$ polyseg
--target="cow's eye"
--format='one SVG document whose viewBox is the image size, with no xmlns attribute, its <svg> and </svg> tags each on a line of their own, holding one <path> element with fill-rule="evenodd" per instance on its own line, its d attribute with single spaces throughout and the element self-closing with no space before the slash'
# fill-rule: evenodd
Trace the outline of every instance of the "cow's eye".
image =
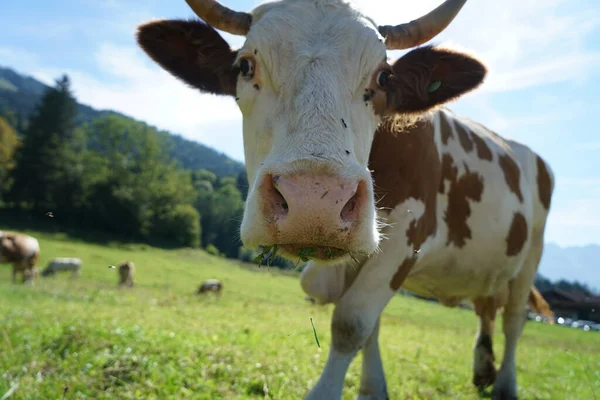
<svg viewBox="0 0 600 400">
<path fill-rule="evenodd" d="M 250 60 L 245 58 L 241 60 L 239 66 L 240 66 L 240 70 L 243 76 L 247 76 L 252 74 L 254 69 L 253 62 Z"/>
<path fill-rule="evenodd" d="M 388 82 L 389 78 L 391 74 L 388 70 L 383 70 L 378 73 L 376 80 L 377 83 L 380 88 L 385 89 L 386 86 Z"/>
</svg>

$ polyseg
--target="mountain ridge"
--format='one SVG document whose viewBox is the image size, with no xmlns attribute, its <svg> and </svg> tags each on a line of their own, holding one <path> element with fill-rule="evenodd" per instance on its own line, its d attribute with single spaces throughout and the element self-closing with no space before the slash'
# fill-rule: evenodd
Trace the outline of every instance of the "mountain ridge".
<svg viewBox="0 0 600 400">
<path fill-rule="evenodd" d="M 117 111 L 108 109 L 99 110 L 77 101 L 77 108 L 78 114 L 74 122 L 78 125 L 109 115 L 115 115 L 135 121 L 141 122 L 167 136 L 170 143 L 170 156 L 180 164 L 183 168 L 191 170 L 200 169 L 207 169 L 212 171 L 218 176 L 234 176 L 246 170 L 243 163 L 233 159 L 225 154 L 199 142 L 187 139 L 181 135 L 168 131 L 159 129 L 147 123 Z M 30 76 L 22 74 L 11 68 L 0 65 L 0 115 L 6 111 L 11 111 L 17 114 L 21 118 L 28 118 L 43 94 L 49 86 Z"/>
</svg>

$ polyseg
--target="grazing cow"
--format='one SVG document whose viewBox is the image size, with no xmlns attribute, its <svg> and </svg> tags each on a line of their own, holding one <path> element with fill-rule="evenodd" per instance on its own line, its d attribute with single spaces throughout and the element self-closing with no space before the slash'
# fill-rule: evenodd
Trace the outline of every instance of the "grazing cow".
<svg viewBox="0 0 600 400">
<path fill-rule="evenodd" d="M 72 271 L 72 278 L 76 278 L 79 277 L 80 271 L 82 265 L 82 261 L 77 258 L 55 258 L 48 263 L 46 267 L 41 274 L 44 277 L 51 276 L 49 275 L 55 276 L 56 272 L 65 271 Z"/>
<path fill-rule="evenodd" d="M 13 265 L 12 275 L 14 284 L 16 281 L 17 273 L 22 273 L 22 283 L 28 282 L 31 283 L 37 278 L 37 271 L 36 264 L 40 255 L 40 248 L 38 240 L 36 238 L 23 234 L 11 232 L 4 232 L 0 231 L 0 264 L 9 263 Z"/>
<path fill-rule="evenodd" d="M 123 286 L 132 287 L 134 286 L 135 264 L 131 261 L 126 261 L 121 264 L 118 269 L 119 277 L 119 287 Z"/>
<path fill-rule="evenodd" d="M 214 293 L 220 298 L 223 285 L 219 280 L 215 279 L 209 279 L 205 281 L 198 287 L 197 294 L 202 294 L 210 292 Z"/>
<path fill-rule="evenodd" d="M 214 0 L 186 0 L 196 14 L 204 20 L 156 20 L 138 27 L 137 43 L 156 62 L 176 77 L 205 93 L 233 96 L 242 113 L 246 168 L 250 185 L 241 226 L 241 239 L 246 247 L 275 246 L 281 255 L 293 260 L 310 260 L 301 282 L 306 293 L 322 302 L 335 302 L 331 325 L 332 340 L 328 361 L 307 399 L 340 399 L 348 366 L 361 349 L 364 354 L 359 399 L 384 399 L 388 396 L 378 343 L 380 314 L 401 286 L 424 297 L 436 297 L 443 305 L 454 306 L 469 298 L 477 305 L 480 325 L 475 348 L 474 382 L 480 387 L 493 383 L 492 399 L 517 399 L 516 349 L 526 318 L 526 307 L 543 247 L 543 238 L 555 178 L 546 162 L 528 147 L 500 136 L 476 122 L 454 114 L 444 105 L 479 86 L 486 74 L 485 66 L 468 54 L 432 46 L 417 47 L 390 64 L 385 51 L 421 46 L 446 28 L 467 0 L 449 0 L 419 19 L 395 26 L 380 26 L 344 0 L 284 0 L 262 4 L 249 13 L 233 11 Z M 497 308 L 503 307 L 504 357 L 498 375 L 485 357 L 491 353 L 493 322 Z M 214 28 L 247 37 L 241 49 L 233 50 Z"/>
</svg>

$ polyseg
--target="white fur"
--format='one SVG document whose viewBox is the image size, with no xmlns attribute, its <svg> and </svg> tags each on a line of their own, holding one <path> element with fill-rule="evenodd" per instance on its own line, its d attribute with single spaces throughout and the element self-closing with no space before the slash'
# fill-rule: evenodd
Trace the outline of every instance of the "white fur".
<svg viewBox="0 0 600 400">
<path fill-rule="evenodd" d="M 363 180 L 368 183 L 366 207 L 371 210 L 361 222 L 349 246 L 357 252 L 372 253 L 380 240 L 375 225 L 373 190 L 367 165 L 372 140 L 379 121 L 370 104 L 366 106 L 362 96 L 386 55 L 386 48 L 374 24 L 342 1 L 291 0 L 279 3 L 269 3 L 258 7 L 253 13 L 253 24 L 240 53 L 255 55 L 257 79 L 249 81 L 239 78 L 237 88 L 238 103 L 243 115 L 245 156 L 250 188 L 241 228 L 241 239 L 249 247 L 267 244 L 272 238 L 266 237 L 268 224 L 261 212 L 262 201 L 258 192 L 258 186 L 267 173 L 280 175 L 307 172 L 314 174 L 327 174 L 350 180 Z M 261 90 L 253 88 L 257 83 Z M 343 127 L 342 118 L 348 128 Z"/>
</svg>

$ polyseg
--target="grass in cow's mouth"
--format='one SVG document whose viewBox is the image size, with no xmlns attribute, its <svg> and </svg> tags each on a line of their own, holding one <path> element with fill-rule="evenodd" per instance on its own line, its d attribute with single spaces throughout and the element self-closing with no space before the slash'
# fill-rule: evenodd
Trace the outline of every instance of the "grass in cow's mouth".
<svg viewBox="0 0 600 400">
<path fill-rule="evenodd" d="M 317 259 L 323 259 L 332 260 L 345 255 L 349 255 L 351 259 L 357 262 L 356 258 L 350 253 L 341 249 L 323 246 L 314 246 L 298 247 L 297 245 L 276 244 L 272 245 L 266 245 L 260 246 L 260 253 L 252 261 L 260 266 L 265 265 L 269 268 L 273 260 L 278 256 L 278 252 L 281 248 L 286 255 L 299 257 L 294 267 L 294 269 L 298 268 L 300 262 L 306 262 Z"/>
<path fill-rule="evenodd" d="M 270 267 L 272 260 L 276 257 L 277 249 L 278 251 L 278 246 L 276 243 L 275 245 L 267 246 L 262 246 L 262 251 L 261 253 L 257 255 L 253 261 L 254 262 L 261 266 L 266 255 L 267 268 L 268 267 Z"/>
<path fill-rule="evenodd" d="M 310 247 L 307 247 L 299 249 L 296 255 L 300 258 L 300 260 L 304 262 L 308 262 L 309 261 L 311 256 L 313 256 L 315 252 L 314 248 Z"/>
</svg>

